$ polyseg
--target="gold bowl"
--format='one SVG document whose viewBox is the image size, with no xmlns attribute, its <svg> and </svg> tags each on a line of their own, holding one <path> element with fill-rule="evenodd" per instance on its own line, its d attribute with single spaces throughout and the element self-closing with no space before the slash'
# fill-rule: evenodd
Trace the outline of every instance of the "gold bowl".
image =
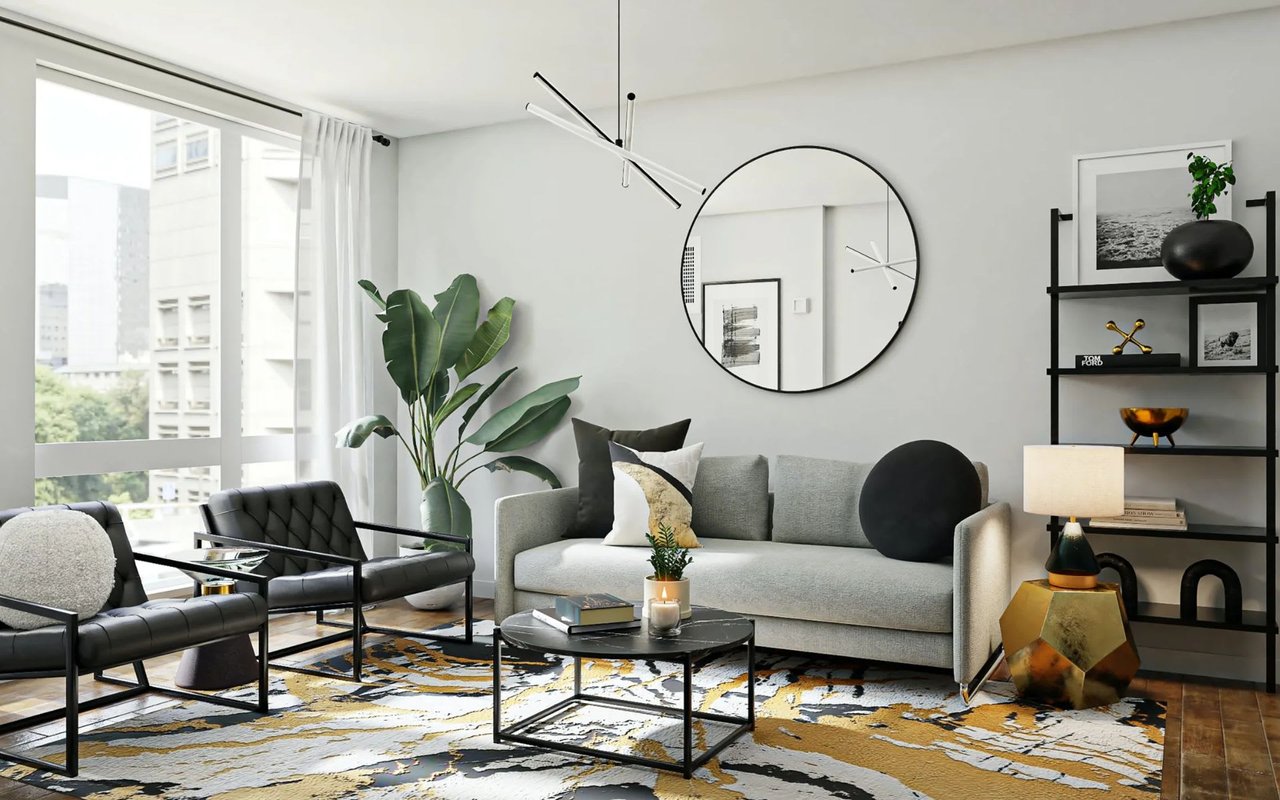
<svg viewBox="0 0 1280 800">
<path fill-rule="evenodd" d="M 1133 446 L 1141 436 L 1152 436 L 1153 446 L 1159 447 L 1161 435 L 1168 439 L 1170 447 L 1176 446 L 1172 434 L 1179 430 L 1189 416 L 1189 408 L 1165 407 L 1128 407 L 1120 409 L 1120 415 L 1125 424 L 1134 434 L 1128 446 Z"/>
</svg>

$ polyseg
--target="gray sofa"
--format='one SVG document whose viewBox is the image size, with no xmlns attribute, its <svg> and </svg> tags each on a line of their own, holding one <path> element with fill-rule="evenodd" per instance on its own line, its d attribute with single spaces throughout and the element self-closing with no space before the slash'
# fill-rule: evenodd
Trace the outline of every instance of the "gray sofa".
<svg viewBox="0 0 1280 800">
<path fill-rule="evenodd" d="M 1010 505 L 987 502 L 987 468 L 975 463 L 983 484 L 982 509 L 956 526 L 952 559 L 938 563 L 903 562 L 882 557 L 865 538 L 857 514 L 859 493 L 871 465 L 791 456 L 777 457 L 771 494 L 768 461 L 762 456 L 704 457 L 695 481 L 693 526 L 701 543 L 688 570 L 692 602 L 746 614 L 756 620 L 758 645 L 782 649 L 950 669 L 960 684 L 975 676 L 999 640 L 998 618 L 1009 597 Z M 647 548 L 606 546 L 598 539 L 561 539 L 577 508 L 575 487 L 507 497 L 496 503 L 497 555 L 495 617 L 499 622 L 516 611 L 551 605 L 555 596 L 604 591 L 630 600 L 640 597 L 643 578 L 650 573 Z"/>
</svg>

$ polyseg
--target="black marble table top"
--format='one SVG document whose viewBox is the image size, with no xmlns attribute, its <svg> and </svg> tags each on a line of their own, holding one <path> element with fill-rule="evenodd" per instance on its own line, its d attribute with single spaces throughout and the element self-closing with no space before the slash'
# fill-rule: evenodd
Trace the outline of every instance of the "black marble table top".
<svg viewBox="0 0 1280 800">
<path fill-rule="evenodd" d="M 753 634 L 754 626 L 751 620 L 739 614 L 705 607 L 693 606 L 691 618 L 683 621 L 679 636 L 671 638 L 650 637 L 644 621 L 639 629 L 605 632 L 568 634 L 536 619 L 531 611 L 520 612 L 507 618 L 500 625 L 501 640 L 507 645 L 543 653 L 603 659 L 621 658 L 626 659 L 681 660 L 686 656 L 696 657 L 707 653 L 730 649 L 747 641 Z"/>
</svg>

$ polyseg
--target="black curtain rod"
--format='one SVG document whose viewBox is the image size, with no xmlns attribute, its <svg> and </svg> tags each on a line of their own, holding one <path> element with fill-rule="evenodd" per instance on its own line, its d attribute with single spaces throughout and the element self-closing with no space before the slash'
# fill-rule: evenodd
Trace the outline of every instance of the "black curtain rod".
<svg viewBox="0 0 1280 800">
<path fill-rule="evenodd" d="M 0 22 L 120 60 L 216 91 L 299 117 L 303 114 L 299 111 L 197 78 L 89 43 L 26 23 L 0 14 Z M 371 139 L 382 146 L 389 146 L 391 141 L 387 136 L 373 132 Z"/>
</svg>

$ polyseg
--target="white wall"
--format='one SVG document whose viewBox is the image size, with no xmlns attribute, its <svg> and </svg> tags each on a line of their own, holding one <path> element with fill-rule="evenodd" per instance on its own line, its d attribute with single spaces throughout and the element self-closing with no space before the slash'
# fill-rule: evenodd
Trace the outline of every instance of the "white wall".
<svg viewBox="0 0 1280 800">
<path fill-rule="evenodd" d="M 857 155 L 883 171 L 910 209 L 920 239 L 921 275 L 913 312 L 891 350 L 864 375 L 831 390 L 795 397 L 753 389 L 723 372 L 702 352 L 684 319 L 678 280 L 681 249 L 696 203 L 675 212 L 641 183 L 620 189 L 617 162 L 538 120 L 405 140 L 400 157 L 400 283 L 436 292 L 458 271 L 473 271 L 487 295 L 509 294 L 520 301 L 511 344 L 501 363 L 523 368 L 505 398 L 554 378 L 584 375 L 572 413 L 612 427 L 644 427 L 692 416 L 691 441 L 705 441 L 707 455 L 760 452 L 871 460 L 908 439 L 942 438 L 990 465 L 994 496 L 1021 507 L 1021 447 L 1048 440 L 1047 209 L 1072 206 L 1072 154 L 1230 137 L 1237 165 L 1236 212 L 1261 242 L 1260 213 L 1242 202 L 1280 184 L 1280 109 L 1271 100 L 1280 66 L 1280 11 L 1272 10 L 653 103 L 637 110 L 643 153 L 710 186 L 745 159 L 774 148 L 801 143 L 829 145 Z M 1262 402 L 1260 378 L 1079 380 L 1064 397 L 1067 435 L 1126 442 L 1115 408 L 1136 402 L 1186 400 L 1212 427 L 1187 429 L 1187 443 L 1221 425 L 1237 438 L 1255 433 Z M 1129 468 L 1134 490 L 1177 495 L 1218 515 L 1260 522 L 1261 466 L 1150 458 Z M 1202 668 L 1259 677 L 1261 641 L 1256 636 L 1137 626 L 1148 667 L 1192 671 Z M 1180 568 L 1207 555 L 1224 558 L 1244 573 L 1249 605 L 1260 606 L 1260 552 L 1240 545 L 1165 544 L 1099 536 L 1094 546 L 1132 556 L 1155 600 L 1175 601 Z M 1180 347 L 1182 304 L 1108 301 L 1083 313 L 1096 346 L 1109 340 L 1101 322 L 1145 314 L 1158 345 Z M 485 475 L 465 488 L 477 514 L 479 578 L 492 575 L 491 509 L 494 497 L 539 488 L 530 477 Z M 1041 575 L 1047 542 L 1043 519 L 1016 514 L 1015 581 Z M 568 426 L 530 454 L 547 462 L 572 484 L 577 463 Z M 400 497 L 402 518 L 414 519 L 416 487 L 405 481 Z M 1174 656 L 1161 648 L 1223 652 L 1227 657 Z"/>
</svg>

